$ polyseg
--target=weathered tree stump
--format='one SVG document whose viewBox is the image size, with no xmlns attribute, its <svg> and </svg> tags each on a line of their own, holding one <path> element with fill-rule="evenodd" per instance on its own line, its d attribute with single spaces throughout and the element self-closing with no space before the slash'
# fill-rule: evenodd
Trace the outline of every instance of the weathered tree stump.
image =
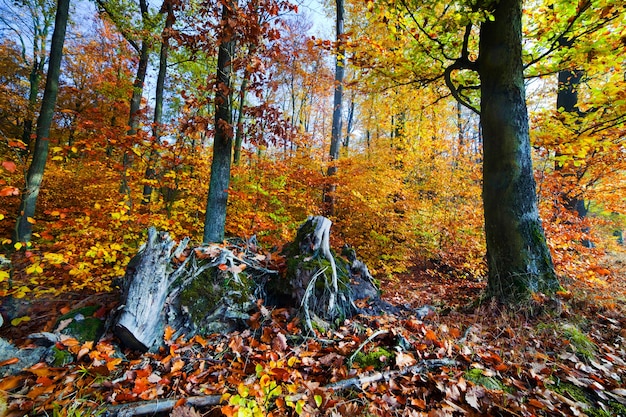
<svg viewBox="0 0 626 417">
<path fill-rule="evenodd" d="M 357 310 L 354 301 L 359 298 L 377 298 L 378 293 L 367 267 L 357 259 L 353 251 L 348 253 L 349 262 L 335 255 L 330 249 L 329 240 L 331 222 L 322 216 L 308 218 L 298 231 L 295 241 L 284 249 L 287 260 L 287 270 L 284 276 L 264 265 L 266 256 L 258 252 L 257 245 L 250 242 L 241 241 L 224 245 L 213 244 L 190 248 L 185 238 L 174 251 L 175 243 L 167 233 L 159 233 L 153 228 L 149 229 L 147 242 L 128 265 L 123 288 L 123 301 L 113 325 L 114 332 L 126 346 L 144 351 L 160 345 L 166 326 L 171 326 L 181 335 L 227 333 L 245 324 L 261 298 L 267 304 L 299 308 L 309 331 L 325 330 L 337 321 L 352 316 Z"/>
</svg>

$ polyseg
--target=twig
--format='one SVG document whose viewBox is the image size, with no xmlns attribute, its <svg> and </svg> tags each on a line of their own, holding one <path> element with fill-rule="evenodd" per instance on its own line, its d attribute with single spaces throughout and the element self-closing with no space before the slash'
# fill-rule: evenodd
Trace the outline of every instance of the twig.
<svg viewBox="0 0 626 417">
<path fill-rule="evenodd" d="M 386 380 L 396 376 L 399 376 L 409 374 L 418 374 L 431 369 L 446 366 L 452 366 L 457 364 L 456 361 L 449 359 L 434 359 L 430 360 L 425 360 L 418 364 L 400 370 L 380 372 L 376 372 L 364 376 L 360 376 L 340 381 L 327 385 L 326 388 L 336 391 L 341 391 L 352 387 L 361 388 L 363 385 L 381 380 Z"/>
</svg>

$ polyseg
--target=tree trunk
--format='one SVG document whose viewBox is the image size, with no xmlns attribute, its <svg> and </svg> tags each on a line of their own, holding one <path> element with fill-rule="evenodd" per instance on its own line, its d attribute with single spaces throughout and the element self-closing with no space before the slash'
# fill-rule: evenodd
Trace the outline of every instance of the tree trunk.
<svg viewBox="0 0 626 417">
<path fill-rule="evenodd" d="M 32 219 L 34 215 L 48 154 L 50 128 L 52 123 L 58 90 L 58 84 L 69 10 L 70 0 L 59 0 L 55 20 L 55 25 L 51 43 L 48 71 L 44 93 L 42 101 L 40 114 L 37 123 L 37 135 L 33 155 L 26 179 L 26 186 L 23 193 L 15 229 L 14 242 L 27 242 L 31 240 L 32 232 Z"/>
<path fill-rule="evenodd" d="M 345 48 L 343 43 L 344 27 L 344 0 L 336 0 L 336 31 L 337 51 L 335 73 L 334 93 L 332 123 L 330 153 L 330 165 L 327 171 L 327 175 L 331 177 L 335 175 L 337 171 L 337 167 L 333 164 L 339 157 L 340 146 L 341 142 L 342 122 L 343 78 L 344 80 L 345 58 Z M 335 184 L 330 183 L 326 188 L 324 194 L 325 211 L 327 215 L 333 215 L 335 210 L 335 200 L 334 193 L 336 188 Z"/>
<path fill-rule="evenodd" d="M 536 189 L 533 173 L 521 54 L 522 33 L 521 28 L 522 9 L 521 0 L 502 0 L 494 6 L 493 21 L 486 21 L 481 25 L 478 63 L 481 82 L 481 120 L 484 137 L 483 194 L 488 266 L 489 270 L 488 293 L 503 302 L 514 302 L 524 300 L 533 292 L 553 293 L 559 286 L 539 217 L 536 198 Z"/>
<path fill-rule="evenodd" d="M 247 85 L 248 85 L 248 80 L 250 75 L 248 70 L 245 68 L 239 94 L 239 107 L 236 124 L 237 128 L 235 137 L 234 152 L 233 162 L 236 166 L 240 163 L 241 159 L 241 152 L 243 140 L 243 119 Z"/>
<path fill-rule="evenodd" d="M 220 242 L 224 239 L 232 154 L 232 118 L 230 102 L 231 90 L 231 61 L 234 56 L 235 48 L 235 41 L 232 34 L 220 41 L 218 55 L 215 106 L 215 133 L 213 149 L 213 158 L 211 166 L 211 173 L 204 226 L 203 243 Z M 230 13 L 228 5 L 223 5 L 222 10 L 222 22 L 228 22 Z M 221 29 L 225 32 L 229 29 L 225 26 Z"/>
<path fill-rule="evenodd" d="M 162 11 L 166 11 L 167 14 L 164 28 L 162 34 L 161 46 L 155 96 L 155 105 L 153 121 L 153 136 L 155 143 L 160 144 L 160 139 L 163 109 L 165 78 L 166 78 L 169 47 L 169 43 L 170 31 L 174 22 L 173 8 L 170 0 L 164 0 Z M 143 197 L 142 204 L 149 204 L 151 198 L 153 187 L 151 181 L 155 180 L 155 175 L 156 171 L 154 167 L 155 161 L 158 156 L 158 152 L 153 149 L 150 154 L 144 177 L 147 181 L 143 189 Z"/>
<path fill-rule="evenodd" d="M 149 58 L 150 46 L 147 35 L 142 37 L 140 50 L 138 50 L 139 54 L 139 61 L 136 76 L 133 85 L 133 92 L 130 103 L 129 122 L 129 129 L 127 133 L 128 136 L 136 135 L 139 127 L 139 114 L 148 64 Z M 128 175 L 127 171 L 131 164 L 131 160 L 128 152 L 125 148 L 122 159 L 122 180 L 120 186 L 119 192 L 128 196 L 129 200 L 127 204 L 131 205 L 130 198 L 130 187 L 128 183 Z M 148 6 L 146 0 L 139 1 L 144 30 L 146 30 L 148 15 Z"/>
</svg>

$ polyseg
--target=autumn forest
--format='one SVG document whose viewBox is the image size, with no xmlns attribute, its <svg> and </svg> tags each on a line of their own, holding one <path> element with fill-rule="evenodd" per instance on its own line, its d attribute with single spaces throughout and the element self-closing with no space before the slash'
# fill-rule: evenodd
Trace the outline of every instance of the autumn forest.
<svg viewBox="0 0 626 417">
<path fill-rule="evenodd" d="M 345 0 L 326 1 L 250 0 L 155 1 L 141 0 L 0 0 L 0 351 L 0 416 L 271 416 L 480 416 L 626 416 L 626 246 L 626 7 L 621 0 Z M 89 322 L 98 330 L 75 330 Z"/>
</svg>

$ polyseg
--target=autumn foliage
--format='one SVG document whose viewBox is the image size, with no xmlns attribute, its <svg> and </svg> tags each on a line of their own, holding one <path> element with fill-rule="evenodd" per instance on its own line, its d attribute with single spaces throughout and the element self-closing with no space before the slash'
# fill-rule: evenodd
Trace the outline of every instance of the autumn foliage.
<svg viewBox="0 0 626 417">
<path fill-rule="evenodd" d="M 398 414 L 422 415 L 441 406 L 451 413 L 519 415 L 566 414 L 585 411 L 581 402 L 552 387 L 591 387 L 592 401 L 610 403 L 624 398 L 623 317 L 618 314 L 626 262 L 622 232 L 626 224 L 625 138 L 626 90 L 623 58 L 614 54 L 624 48 L 623 7 L 608 1 L 597 14 L 608 22 L 591 21 L 587 28 L 601 26 L 603 30 L 580 30 L 579 43 L 559 51 L 559 58 L 528 69 L 541 86 L 529 89 L 533 151 L 540 212 L 551 252 L 563 289 L 552 301 L 536 293 L 537 312 L 556 302 L 562 309 L 553 316 L 523 317 L 491 305 L 461 318 L 459 313 L 420 320 L 409 317 L 373 318 L 343 323 L 333 334 L 291 342 L 302 335 L 296 316 L 284 309 L 269 310 L 260 304 L 248 330 L 229 335 L 172 340 L 166 331 L 164 349 L 142 357 L 131 353 L 123 362 L 110 339 L 97 343 L 63 339 L 56 346 L 73 354 L 76 362 L 62 370 L 40 365 L 0 381 L 0 405 L 5 392 L 26 387 L 11 409 L 42 412 L 70 406 L 69 398 L 86 398 L 90 409 L 101 403 L 121 403 L 170 397 L 219 396 L 215 404 L 224 415 L 302 415 Z M 379 10 L 370 2 L 350 4 L 347 49 L 346 110 L 340 159 L 331 162 L 328 157 L 333 89 L 332 42 L 311 34 L 311 23 L 286 2 L 266 2 L 277 9 L 258 14 L 260 2 L 248 2 L 236 19 L 255 21 L 242 36 L 245 44 L 234 59 L 232 136 L 241 135 L 240 159 L 232 166 L 226 229 L 228 237 L 253 237 L 275 257 L 308 215 L 321 214 L 328 184 L 335 184 L 332 247 L 350 244 L 380 282 L 385 298 L 415 306 L 428 301 L 442 308 L 462 308 L 477 298 L 486 272 L 482 206 L 481 135 L 476 116 L 443 92 L 444 80 L 430 75 L 429 58 L 447 49 L 446 21 L 431 27 L 443 33 L 409 33 L 445 46 L 428 50 L 402 51 L 401 23 L 390 29 L 389 21 L 398 18 L 396 10 Z M 16 42 L 6 38 L 0 47 L 0 297 L 36 302 L 66 295 L 115 293 L 129 261 L 144 241 L 147 227 L 168 231 L 174 238 L 201 241 L 211 163 L 213 84 L 216 60 L 209 52 L 217 39 L 197 37 L 200 15 L 214 28 L 220 24 L 210 7 L 195 11 L 191 5 L 181 13 L 174 35 L 165 124 L 153 126 L 151 93 L 146 85 L 137 133 L 127 134 L 136 58 L 115 22 L 103 15 L 90 24 L 91 30 L 66 42 L 61 85 L 50 140 L 50 153 L 35 216 L 33 241 L 26 243 L 11 240 L 32 148 L 22 136 L 28 113 L 29 68 Z M 584 71 L 577 112 L 566 112 L 553 105 L 558 89 L 553 74 L 565 68 Z M 573 299 L 594 321 L 587 324 L 593 357 L 584 356 L 571 331 L 557 321 L 577 315 L 568 306 Z M 351 400 L 339 397 L 329 385 L 376 369 L 393 373 L 394 377 L 362 385 Z M 552 34 L 529 24 L 528 59 Z M 403 372 L 427 359 L 453 361 L 421 376 Z M 376 363 L 357 363 L 352 355 L 360 346 L 370 358 L 377 352 Z M 156 19 L 149 38 L 157 45 L 162 24 Z M 347 127 L 348 108 L 356 109 L 352 127 Z M 17 329 L 31 318 L 26 314 L 11 325 Z M 507 335 L 507 346 L 495 346 L 501 333 Z M 326 176 L 330 163 L 338 168 L 335 177 Z M 153 189 L 147 202 L 143 197 L 146 183 Z M 123 176 L 131 191 L 119 193 Z M 535 12 L 527 11 L 527 19 L 539 22 Z M 526 398 L 515 398 L 515 392 L 533 393 Z M 414 18 L 426 25 L 432 15 Z M 572 202 L 584 204 L 584 216 Z M 557 13 L 546 23 L 561 22 Z M 402 340 L 409 348 L 395 351 Z"/>
</svg>

